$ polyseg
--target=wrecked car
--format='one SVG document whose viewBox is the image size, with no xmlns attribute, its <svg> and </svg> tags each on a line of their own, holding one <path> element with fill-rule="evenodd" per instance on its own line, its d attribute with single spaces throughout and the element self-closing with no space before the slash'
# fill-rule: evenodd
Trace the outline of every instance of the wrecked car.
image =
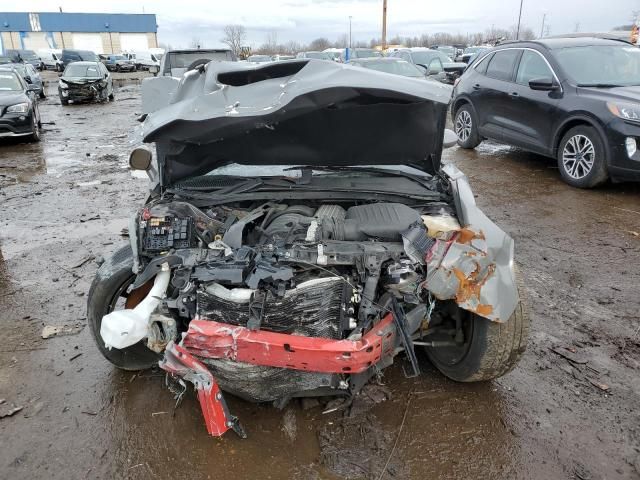
<svg viewBox="0 0 640 480">
<path fill-rule="evenodd" d="M 64 107 L 71 102 L 75 103 L 79 102 L 96 101 L 114 101 L 114 89 L 111 75 L 103 63 L 98 61 L 84 62 L 71 62 L 60 76 L 58 84 L 58 92 L 61 103 Z"/>
<path fill-rule="evenodd" d="M 221 435 L 230 428 L 244 436 L 239 420 L 229 411 L 222 391 L 253 401 L 283 405 L 291 398 L 305 396 L 343 396 L 351 399 L 370 380 L 400 358 L 409 377 L 421 373 L 415 350 L 423 347 L 434 365 L 448 377 L 461 382 L 485 381 L 504 375 L 515 366 L 527 343 L 528 320 L 518 293 L 513 240 L 479 210 L 466 177 L 452 165 L 440 166 L 450 86 L 389 75 L 331 62 L 299 60 L 261 65 L 212 61 L 186 73 L 175 92 L 163 101 L 143 105 L 141 141 L 155 145 L 155 152 L 145 146 L 134 149 L 129 160 L 132 168 L 146 170 L 153 184 L 147 201 L 129 220 L 129 244 L 116 251 L 98 270 L 88 296 L 88 322 L 101 354 L 120 369 L 137 370 L 158 365 L 177 381 L 194 384 L 210 435 Z M 142 86 L 159 92 L 160 78 L 147 80 Z"/>
</svg>

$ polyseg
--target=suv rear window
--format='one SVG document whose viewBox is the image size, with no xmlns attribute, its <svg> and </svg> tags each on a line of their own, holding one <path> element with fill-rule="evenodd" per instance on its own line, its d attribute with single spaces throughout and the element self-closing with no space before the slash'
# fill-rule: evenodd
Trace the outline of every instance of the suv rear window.
<svg viewBox="0 0 640 480">
<path fill-rule="evenodd" d="M 496 52 L 490 62 L 487 68 L 486 75 L 489 77 L 505 81 L 511 81 L 514 68 L 519 55 L 520 55 L 521 50 L 515 49 L 510 49 Z"/>
</svg>

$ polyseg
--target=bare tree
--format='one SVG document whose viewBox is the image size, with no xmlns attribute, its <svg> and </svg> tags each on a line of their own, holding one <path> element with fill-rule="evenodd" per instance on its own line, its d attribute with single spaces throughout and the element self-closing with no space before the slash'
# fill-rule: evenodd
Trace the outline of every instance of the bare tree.
<svg viewBox="0 0 640 480">
<path fill-rule="evenodd" d="M 348 47 L 349 39 L 348 34 L 346 33 L 342 33 L 334 43 L 334 47 L 337 48 L 344 48 Z"/>
<path fill-rule="evenodd" d="M 222 42 L 229 46 L 229 47 L 235 55 L 239 57 L 242 52 L 242 48 L 246 42 L 246 30 L 244 26 L 235 24 L 236 25 L 226 25 L 223 30 L 224 36 Z"/>
<path fill-rule="evenodd" d="M 309 50 L 316 51 L 321 51 L 323 50 L 331 47 L 331 44 L 327 38 L 321 38 L 323 37 L 315 39 L 314 40 L 310 42 L 309 47 L 308 45 Z"/>
<path fill-rule="evenodd" d="M 260 48 L 260 53 L 271 55 L 278 53 L 279 49 L 278 42 L 278 34 L 275 30 L 270 32 L 266 35 L 265 42 Z"/>
<path fill-rule="evenodd" d="M 189 44 L 189 48 L 195 49 L 199 49 L 202 48 L 203 45 L 199 37 L 193 37 L 190 42 Z"/>
</svg>

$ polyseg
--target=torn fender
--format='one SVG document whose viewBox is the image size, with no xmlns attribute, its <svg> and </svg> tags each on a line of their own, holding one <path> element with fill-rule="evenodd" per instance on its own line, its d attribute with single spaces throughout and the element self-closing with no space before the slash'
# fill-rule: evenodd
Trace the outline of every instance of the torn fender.
<svg viewBox="0 0 640 480">
<path fill-rule="evenodd" d="M 453 299 L 463 308 L 493 321 L 506 322 L 512 315 L 519 301 L 514 265 L 514 241 L 485 215 L 477 206 L 466 176 L 453 165 L 448 164 L 442 168 L 442 173 L 449 179 L 459 222 L 462 228 L 452 239 L 446 242 L 440 240 L 433 246 L 428 259 L 427 289 L 439 300 Z"/>
</svg>

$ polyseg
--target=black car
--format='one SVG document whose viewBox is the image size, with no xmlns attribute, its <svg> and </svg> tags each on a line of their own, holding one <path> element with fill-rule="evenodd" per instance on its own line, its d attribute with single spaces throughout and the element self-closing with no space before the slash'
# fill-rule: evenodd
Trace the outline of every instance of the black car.
<svg viewBox="0 0 640 480">
<path fill-rule="evenodd" d="M 59 80 L 58 91 L 61 103 L 64 106 L 68 105 L 70 100 L 74 103 L 94 100 L 99 101 L 114 100 L 114 92 L 112 78 L 105 65 L 102 62 L 96 61 L 94 62 L 75 62 L 68 65 Z"/>
<path fill-rule="evenodd" d="M 475 148 L 485 137 L 557 159 L 562 178 L 571 185 L 583 188 L 593 187 L 608 180 L 640 180 L 640 153 L 636 150 L 640 134 L 640 49 L 626 42 L 593 38 L 558 38 L 524 42 L 512 42 L 500 45 L 476 60 L 460 79 L 454 90 L 452 113 L 459 144 L 464 148 Z"/>
<path fill-rule="evenodd" d="M 73 62 L 85 61 L 89 61 L 94 62 L 100 61 L 99 57 L 94 52 L 86 50 L 63 49 L 62 51 L 61 60 L 64 67 Z"/>
<path fill-rule="evenodd" d="M 26 137 L 31 141 L 39 142 L 41 122 L 36 95 L 36 86 L 27 84 L 19 74 L 12 70 L 0 70 L 0 138 L 7 137 Z"/>
<path fill-rule="evenodd" d="M 438 50 L 420 47 L 406 48 L 396 50 L 390 53 L 388 57 L 400 58 L 423 68 L 426 70 L 426 74 L 444 83 L 453 84 L 458 77 L 464 72 L 467 67 L 466 63 L 455 62 L 442 51 Z"/>
<path fill-rule="evenodd" d="M 33 50 L 23 49 L 5 49 L 5 56 L 9 57 L 12 63 L 25 63 L 31 64 L 35 68 L 39 70 L 44 70 L 44 64 L 41 59 Z"/>
</svg>

